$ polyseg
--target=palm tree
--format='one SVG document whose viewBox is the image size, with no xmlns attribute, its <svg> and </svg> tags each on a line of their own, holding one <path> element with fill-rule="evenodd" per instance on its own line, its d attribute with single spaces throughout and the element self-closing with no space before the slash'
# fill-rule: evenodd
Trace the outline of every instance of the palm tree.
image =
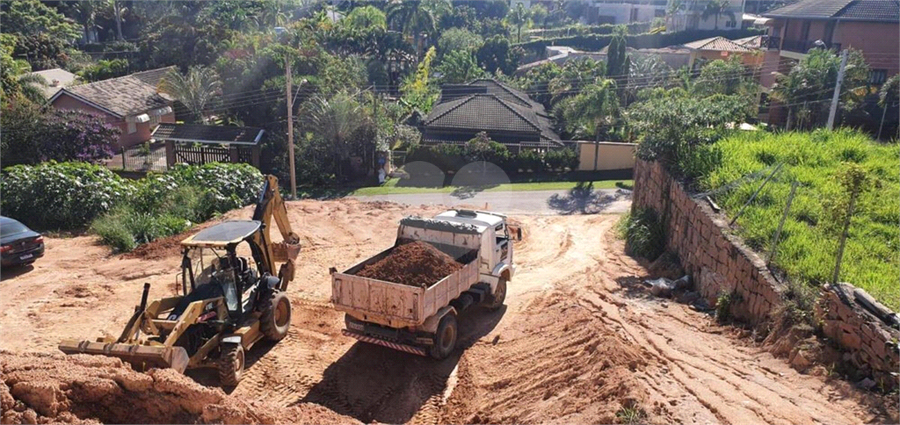
<svg viewBox="0 0 900 425">
<path fill-rule="evenodd" d="M 423 6 L 421 0 L 395 0 L 388 6 L 386 15 L 388 24 L 393 28 L 399 28 L 402 33 L 409 37 L 413 38 L 416 49 L 416 54 L 417 58 L 421 56 L 423 48 L 421 41 L 423 33 L 432 34 L 435 30 L 435 16 L 429 9 Z"/>
<path fill-rule="evenodd" d="M 345 92 L 340 92 L 329 98 L 317 95 L 306 102 L 305 109 L 308 128 L 325 143 L 337 164 L 341 164 L 341 159 L 350 157 L 354 140 L 353 136 L 366 122 L 366 115 L 362 105 L 355 100 L 353 96 Z M 339 165 L 338 173 L 342 175 L 343 171 Z"/>
<path fill-rule="evenodd" d="M 701 17 L 705 22 L 710 16 L 715 16 L 715 29 L 718 30 L 718 20 L 720 15 L 727 15 L 733 23 L 735 20 L 735 13 L 729 9 L 729 4 L 728 0 L 710 0 L 706 5 L 702 12 Z"/>
<path fill-rule="evenodd" d="M 612 79 L 598 78 L 596 83 L 589 85 L 580 93 L 565 102 L 564 111 L 565 120 L 569 131 L 573 131 L 582 126 L 586 132 L 592 133 L 595 141 L 598 141 L 605 128 L 613 124 L 618 113 L 619 107 L 616 82 Z"/>
<path fill-rule="evenodd" d="M 523 3 L 518 3 L 516 7 L 510 10 L 506 18 L 508 23 L 516 27 L 517 31 L 517 42 L 521 42 L 521 29 L 528 24 L 530 17 L 529 11 L 525 8 Z"/>
<path fill-rule="evenodd" d="M 221 92 L 221 81 L 215 71 L 211 68 L 194 66 L 190 68 L 186 74 L 182 74 L 174 69 L 160 82 L 160 90 L 174 96 L 186 107 L 191 111 L 193 121 L 206 122 L 206 117 L 202 114 L 207 107 Z"/>
</svg>

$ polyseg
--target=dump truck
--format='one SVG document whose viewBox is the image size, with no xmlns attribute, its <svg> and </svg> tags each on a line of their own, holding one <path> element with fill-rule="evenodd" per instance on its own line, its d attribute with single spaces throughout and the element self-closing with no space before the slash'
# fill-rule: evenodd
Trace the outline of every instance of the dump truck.
<svg viewBox="0 0 900 425">
<path fill-rule="evenodd" d="M 358 340 L 414 354 L 442 359 L 448 357 L 455 347 L 458 334 L 457 315 L 474 305 L 482 305 L 498 310 L 504 303 L 508 283 L 515 273 L 513 245 L 506 216 L 493 212 L 456 209 L 441 213 L 433 218 L 408 217 L 401 220 L 394 246 L 339 273 L 332 267 L 332 303 L 337 310 L 345 313 L 345 328 L 341 333 Z M 365 267 L 388 257 L 398 246 L 417 241 L 428 243 L 463 265 L 457 271 L 427 285 L 413 286 L 356 275 Z"/>
<path fill-rule="evenodd" d="M 246 352 L 260 340 L 280 341 L 287 335 L 291 320 L 291 304 L 285 292 L 295 273 L 295 262 L 300 250 L 300 238 L 291 228 L 275 176 L 266 176 L 251 220 L 229 220 L 208 227 L 182 241 L 181 272 L 176 279 L 182 295 L 147 302 L 150 284 L 144 284 L 140 302 L 118 338 L 101 338 L 95 341 L 68 340 L 61 343 L 58 348 L 66 354 L 93 354 L 121 358 L 139 371 L 156 367 L 171 368 L 183 373 L 186 369 L 210 367 L 218 369 L 221 385 L 228 387 L 237 385 L 243 374 Z M 285 241 L 273 243 L 269 234 L 273 219 Z"/>
</svg>

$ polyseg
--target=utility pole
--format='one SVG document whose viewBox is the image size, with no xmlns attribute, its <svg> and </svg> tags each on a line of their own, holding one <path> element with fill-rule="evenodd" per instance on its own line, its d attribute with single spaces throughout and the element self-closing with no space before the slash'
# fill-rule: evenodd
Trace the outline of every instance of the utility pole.
<svg viewBox="0 0 900 425">
<path fill-rule="evenodd" d="M 288 146 L 290 175 L 291 199 L 297 199 L 295 168 L 294 146 L 293 135 L 293 111 L 292 84 L 291 65 L 290 56 L 286 55 L 285 61 L 286 93 L 287 117 Z"/>
<path fill-rule="evenodd" d="M 841 89 L 842 81 L 844 77 L 846 66 L 848 59 L 848 50 L 843 50 L 841 57 L 841 63 L 831 104 L 827 126 L 827 130 L 833 130 L 836 113 Z"/>
</svg>

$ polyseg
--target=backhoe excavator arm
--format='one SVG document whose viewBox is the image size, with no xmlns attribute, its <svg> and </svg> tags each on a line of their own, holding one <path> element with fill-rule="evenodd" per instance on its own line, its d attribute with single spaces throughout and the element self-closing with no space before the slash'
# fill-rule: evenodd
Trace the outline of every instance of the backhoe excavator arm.
<svg viewBox="0 0 900 425">
<path fill-rule="evenodd" d="M 277 177 L 267 174 L 252 218 L 262 223 L 261 231 L 256 236 L 257 244 L 263 252 L 261 262 L 267 270 L 260 270 L 275 274 L 276 262 L 283 262 L 277 274 L 281 280 L 280 290 L 285 290 L 294 277 L 294 261 L 299 253 L 300 247 L 300 238 L 292 229 L 287 214 L 287 209 L 279 191 Z M 275 244 L 271 240 L 270 229 L 273 218 L 285 242 Z"/>
</svg>

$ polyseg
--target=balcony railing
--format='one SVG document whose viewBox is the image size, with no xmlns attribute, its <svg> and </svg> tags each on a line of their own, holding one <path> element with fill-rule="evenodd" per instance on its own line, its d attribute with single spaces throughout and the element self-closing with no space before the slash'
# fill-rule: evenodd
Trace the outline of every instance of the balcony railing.
<svg viewBox="0 0 900 425">
<path fill-rule="evenodd" d="M 817 47 L 817 40 L 784 40 L 781 46 L 781 49 L 800 53 L 806 53 L 811 49 Z M 841 43 L 824 43 L 824 47 L 831 50 L 837 51 L 841 50 Z M 775 47 L 770 48 L 777 48 L 777 44 Z"/>
</svg>

